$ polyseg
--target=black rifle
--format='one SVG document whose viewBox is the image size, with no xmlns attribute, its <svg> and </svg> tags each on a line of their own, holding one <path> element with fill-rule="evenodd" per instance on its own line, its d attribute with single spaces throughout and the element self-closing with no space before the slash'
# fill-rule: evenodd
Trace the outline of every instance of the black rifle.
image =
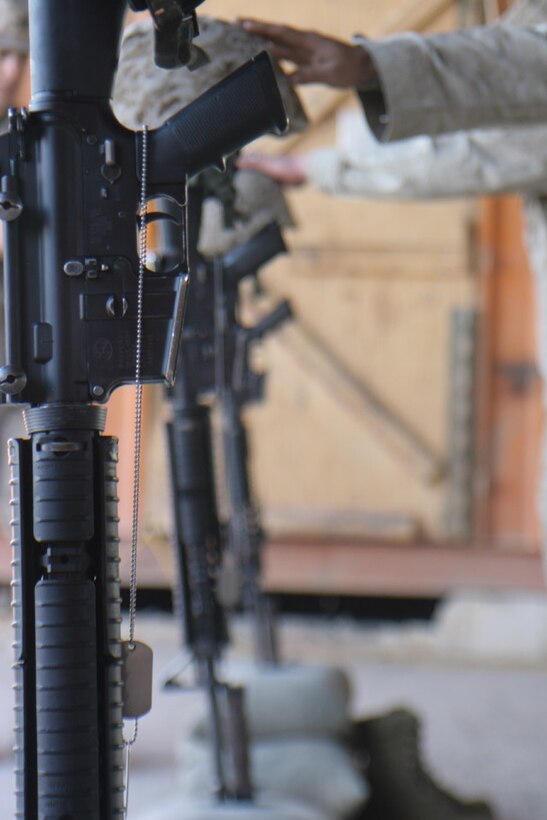
<svg viewBox="0 0 547 820">
<path fill-rule="evenodd" d="M 253 372 L 250 360 L 250 352 L 253 344 L 277 328 L 292 316 L 290 304 L 285 300 L 251 328 L 242 326 L 238 320 L 240 284 L 244 279 L 253 278 L 256 284 L 260 268 L 286 249 L 279 227 L 272 222 L 248 241 L 214 262 L 216 392 L 221 414 L 225 482 L 228 499 L 228 512 L 226 524 L 228 551 L 232 554 L 239 590 L 238 603 L 254 616 L 255 638 L 255 655 L 260 661 L 272 663 L 278 661 L 278 652 L 272 600 L 262 593 L 260 586 L 261 556 L 264 538 L 258 507 L 251 491 L 252 484 L 249 475 L 247 435 L 242 414 L 244 406 L 262 400 L 264 392 L 264 374 Z"/>
<path fill-rule="evenodd" d="M 220 799 L 236 796 L 227 781 L 223 752 L 222 724 L 218 702 L 219 688 L 215 665 L 227 638 L 225 617 L 216 592 L 216 582 L 221 559 L 220 535 L 216 503 L 211 444 L 211 421 L 209 407 L 199 404 L 193 369 L 188 365 L 200 343 L 193 344 L 199 317 L 200 276 L 196 268 L 196 245 L 202 206 L 201 188 L 194 186 L 190 189 L 189 248 L 190 265 L 193 272 L 179 354 L 176 383 L 167 391 L 171 402 L 172 418 L 167 426 L 175 520 L 175 553 L 178 567 L 179 595 L 178 603 L 182 616 L 185 644 L 191 652 L 196 663 L 198 682 L 207 692 L 209 706 L 212 750 L 214 755 L 215 791 Z M 164 202 L 164 222 L 159 224 L 162 233 L 158 263 L 160 267 L 169 266 L 180 254 L 180 234 L 174 225 L 172 207 Z"/>
<path fill-rule="evenodd" d="M 14 554 L 14 618 L 15 622 L 17 817 L 32 820 L 44 818 L 94 820 L 124 817 L 123 716 L 116 485 L 117 441 L 100 435 L 106 419 L 103 404 L 116 386 L 135 381 L 135 354 L 138 330 L 139 274 L 136 234 L 142 157 L 148 148 L 147 197 L 166 195 L 179 205 L 184 233 L 187 178 L 232 152 L 265 131 L 285 127 L 285 114 L 268 59 L 259 56 L 145 138 L 122 127 L 114 118 L 109 103 L 126 0 L 30 0 L 32 95 L 30 112 L 11 111 L 9 134 L 0 141 L 0 214 L 7 223 L 5 242 L 6 364 L 0 371 L 0 389 L 11 403 L 31 405 L 24 413 L 29 438 L 10 444 Z M 182 279 L 188 267 L 184 258 L 170 274 L 145 274 L 142 295 L 142 382 L 173 380 L 183 313 Z M 153 11 L 181 11 L 175 21 L 177 32 L 188 32 L 196 4 L 170 0 L 149 0 Z"/>
<path fill-rule="evenodd" d="M 234 551 L 237 567 L 247 581 L 245 603 L 252 597 L 252 609 L 264 616 L 258 585 L 259 552 L 258 531 L 239 526 L 238 541 L 222 538 L 226 530 L 219 525 L 216 494 L 211 414 L 215 401 L 231 405 L 239 433 L 244 432 L 239 411 L 247 401 L 258 399 L 262 393 L 262 376 L 251 371 L 248 354 L 251 343 L 290 315 L 286 302 L 255 328 L 245 329 L 236 321 L 239 284 L 244 277 L 256 276 L 257 267 L 285 249 L 279 228 L 272 223 L 247 243 L 221 259 L 210 262 L 198 254 L 197 245 L 203 199 L 208 193 L 208 180 L 202 176 L 190 189 L 189 251 L 192 274 L 175 386 L 169 392 L 172 416 L 167 428 L 175 514 L 176 553 L 179 582 L 179 608 L 183 615 L 184 641 L 196 661 L 199 681 L 208 692 L 216 779 L 216 791 L 221 798 L 248 798 L 251 794 L 248 770 L 245 765 L 244 718 L 233 714 L 242 708 L 239 694 L 216 679 L 215 664 L 227 640 L 225 607 L 237 601 L 226 601 L 225 566 L 228 551 Z M 243 454 L 239 446 L 230 446 L 226 452 L 230 500 L 246 505 L 244 510 L 236 509 L 238 521 L 243 514 L 250 525 L 247 463 L 237 461 Z M 158 266 L 169 268 L 178 254 L 178 236 L 168 204 L 163 203 L 164 220 L 159 224 Z M 238 732 L 226 733 L 226 727 L 239 726 Z M 219 694 L 224 705 L 223 716 L 219 714 Z M 231 522 L 226 529 L 234 535 Z M 259 631 L 264 632 L 262 616 Z M 167 682 L 176 683 L 176 675 Z"/>
</svg>

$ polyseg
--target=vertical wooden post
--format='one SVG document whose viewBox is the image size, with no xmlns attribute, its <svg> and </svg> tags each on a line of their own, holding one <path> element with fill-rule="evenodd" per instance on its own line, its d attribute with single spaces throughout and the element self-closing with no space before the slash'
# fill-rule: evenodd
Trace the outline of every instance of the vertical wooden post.
<svg viewBox="0 0 547 820">
<path fill-rule="evenodd" d="M 542 416 L 541 405 L 541 385 L 536 366 L 537 355 L 536 310 L 534 283 L 523 241 L 522 205 L 518 197 L 500 197 L 483 201 L 479 230 L 479 280 L 478 285 L 480 316 L 479 358 L 477 371 L 478 403 L 476 494 L 476 539 L 499 549 L 537 551 L 539 547 L 539 529 L 537 503 Z"/>
</svg>

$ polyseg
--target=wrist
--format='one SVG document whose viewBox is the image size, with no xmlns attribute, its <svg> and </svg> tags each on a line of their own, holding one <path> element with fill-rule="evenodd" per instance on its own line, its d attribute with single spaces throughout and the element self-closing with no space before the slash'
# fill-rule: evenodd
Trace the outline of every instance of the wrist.
<svg viewBox="0 0 547 820">
<path fill-rule="evenodd" d="M 354 59 L 354 87 L 359 91 L 365 91 L 378 84 L 378 79 L 374 64 L 367 50 L 360 44 L 353 45 Z"/>
</svg>

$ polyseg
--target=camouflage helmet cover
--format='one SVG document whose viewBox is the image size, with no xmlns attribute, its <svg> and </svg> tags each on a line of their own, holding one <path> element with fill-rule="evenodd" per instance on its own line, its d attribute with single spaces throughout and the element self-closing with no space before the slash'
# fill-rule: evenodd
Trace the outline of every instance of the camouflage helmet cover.
<svg viewBox="0 0 547 820">
<path fill-rule="evenodd" d="M 15 51 L 27 54 L 29 50 L 28 19 L 28 10 L 26 0 L 0 0 L 0 51 Z"/>
<path fill-rule="evenodd" d="M 200 17 L 199 46 L 205 50 L 210 59 L 209 63 L 194 71 L 183 68 L 166 71 L 155 66 L 153 61 L 154 41 L 152 22 L 148 20 L 138 22 L 127 27 L 123 40 L 119 67 L 114 89 L 114 109 L 119 120 L 129 128 L 137 129 L 146 124 L 152 128 L 158 127 L 167 119 L 265 48 L 267 44 L 264 39 L 250 34 L 237 25 L 212 18 Z M 289 119 L 289 133 L 295 133 L 304 129 L 307 124 L 307 119 L 297 94 L 285 74 L 277 66 L 277 79 Z"/>
</svg>

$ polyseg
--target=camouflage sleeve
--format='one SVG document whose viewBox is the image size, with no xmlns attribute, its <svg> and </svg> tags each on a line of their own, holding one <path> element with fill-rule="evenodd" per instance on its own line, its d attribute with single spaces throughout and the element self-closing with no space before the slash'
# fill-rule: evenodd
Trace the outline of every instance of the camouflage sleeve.
<svg viewBox="0 0 547 820">
<path fill-rule="evenodd" d="M 428 199 L 515 192 L 543 195 L 547 194 L 547 125 L 460 132 L 432 137 L 421 136 L 388 144 L 379 143 L 373 137 L 360 134 L 353 144 L 314 152 L 306 158 L 306 168 L 309 181 L 327 193 L 346 197 L 380 199 Z"/>
<path fill-rule="evenodd" d="M 474 128 L 547 122 L 547 25 L 523 28 L 503 23 L 444 34 L 425 36 L 409 33 L 372 41 L 357 39 L 361 46 L 369 52 L 377 71 L 378 85 L 359 94 L 372 131 L 380 141 L 392 141 L 420 134 L 434 134 Z"/>
</svg>

